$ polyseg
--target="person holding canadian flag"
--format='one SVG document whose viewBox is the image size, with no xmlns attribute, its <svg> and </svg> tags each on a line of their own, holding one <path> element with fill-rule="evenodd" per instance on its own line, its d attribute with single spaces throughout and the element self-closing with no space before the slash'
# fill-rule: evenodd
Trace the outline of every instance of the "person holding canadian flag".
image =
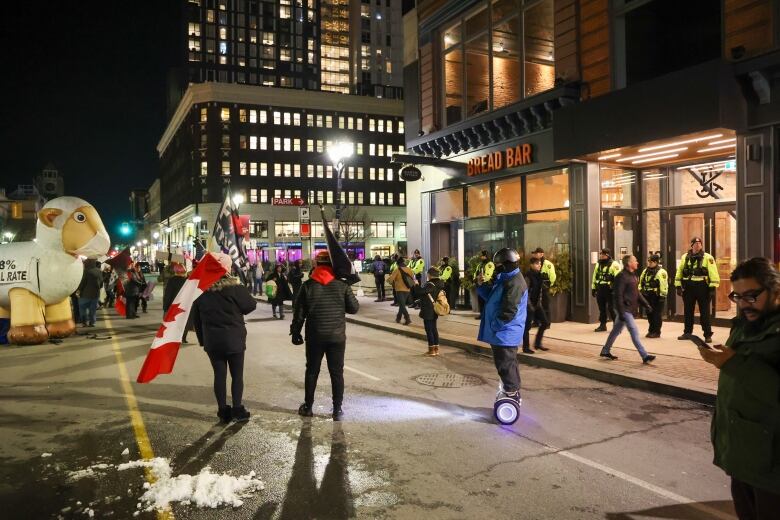
<svg viewBox="0 0 780 520">
<path fill-rule="evenodd" d="M 171 373 L 190 312 L 198 339 L 209 357 L 214 373 L 214 391 L 218 406 L 217 416 L 226 424 L 232 420 L 247 421 L 251 415 L 242 404 L 244 355 L 246 348 L 246 329 L 243 316 L 255 310 L 256 302 L 246 287 L 231 275 L 233 260 L 229 255 L 222 253 L 210 253 L 205 255 L 184 283 L 168 309 L 137 379 L 138 383 L 148 383 L 160 373 Z M 228 370 L 230 370 L 232 407 L 227 405 L 226 384 Z"/>
</svg>

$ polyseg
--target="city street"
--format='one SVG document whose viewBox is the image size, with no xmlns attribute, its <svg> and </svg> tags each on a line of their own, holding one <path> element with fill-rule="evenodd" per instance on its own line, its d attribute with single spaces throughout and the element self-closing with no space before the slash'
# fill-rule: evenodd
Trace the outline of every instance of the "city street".
<svg viewBox="0 0 780 520">
<path fill-rule="evenodd" d="M 240 507 L 223 506 L 215 511 L 176 503 L 171 509 L 176 518 L 398 518 L 627 519 L 632 518 L 723 519 L 734 518 L 726 476 L 713 465 L 709 433 L 711 409 L 695 403 L 610 385 L 548 369 L 521 367 L 523 395 L 522 418 L 512 427 L 499 427 L 491 418 L 497 379 L 491 360 L 444 347 L 439 358 L 426 358 L 424 342 L 356 325 L 348 325 L 344 422 L 330 420 L 330 384 L 324 362 L 313 419 L 303 419 L 295 413 L 303 395 L 304 350 L 288 341 L 289 314 L 284 321 L 272 320 L 270 307 L 263 303 L 246 319 L 249 335 L 245 374 L 245 404 L 253 415 L 248 423 L 225 426 L 217 424 L 209 360 L 193 340 L 182 348 L 174 372 L 143 386 L 134 381 L 160 320 L 159 298 L 139 320 L 129 321 L 102 310 L 96 328 L 62 343 L 0 349 L 0 377 L 2 381 L 0 498 L 4 518 L 144 518 L 169 517 L 168 513 L 143 512 L 144 471 L 138 467 L 120 471 L 116 465 L 139 459 L 139 440 L 158 457 L 169 459 L 174 475 L 196 474 L 205 468 L 239 477 L 254 471 L 265 487 L 248 495 Z"/>
</svg>

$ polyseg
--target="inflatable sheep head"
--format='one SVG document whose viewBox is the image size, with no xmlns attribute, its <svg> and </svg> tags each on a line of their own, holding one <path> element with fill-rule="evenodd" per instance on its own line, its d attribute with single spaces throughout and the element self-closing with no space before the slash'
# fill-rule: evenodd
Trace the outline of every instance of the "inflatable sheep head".
<svg viewBox="0 0 780 520">
<path fill-rule="evenodd" d="M 60 197 L 51 200 L 39 211 L 36 235 L 37 242 L 41 247 L 62 250 L 72 255 L 93 258 L 106 254 L 110 247 L 110 239 L 99 215 L 93 206 L 80 198 L 72 197 Z"/>
</svg>

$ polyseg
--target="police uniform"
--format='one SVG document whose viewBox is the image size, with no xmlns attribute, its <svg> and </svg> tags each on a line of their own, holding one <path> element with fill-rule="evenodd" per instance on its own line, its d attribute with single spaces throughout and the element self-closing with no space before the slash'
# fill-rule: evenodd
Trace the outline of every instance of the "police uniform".
<svg viewBox="0 0 780 520">
<path fill-rule="evenodd" d="M 675 277 L 675 287 L 682 290 L 682 294 L 684 306 L 684 334 L 677 339 L 688 339 L 693 332 L 694 313 L 695 307 L 698 303 L 700 315 L 700 320 L 705 339 L 710 339 L 712 335 L 710 316 L 711 303 L 712 299 L 711 294 L 720 284 L 720 279 L 715 260 L 713 256 L 701 250 L 697 255 L 690 251 L 682 255 Z"/>
<path fill-rule="evenodd" d="M 495 264 L 488 259 L 487 259 L 480 262 L 477 266 L 473 274 L 473 280 L 477 286 L 491 284 L 495 269 Z M 485 300 L 478 294 L 478 303 L 480 315 L 474 319 L 481 319 L 484 313 Z M 483 251 L 483 256 L 490 258 L 486 251 Z M 479 281 L 480 275 L 482 278 L 482 282 Z"/>
<path fill-rule="evenodd" d="M 413 258 L 409 266 L 414 274 L 417 281 L 422 285 L 422 274 L 425 270 L 425 263 L 424 258 L 421 257 L 417 258 Z"/>
<path fill-rule="evenodd" d="M 594 268 L 592 279 L 592 293 L 596 297 L 599 310 L 599 321 L 600 325 L 595 331 L 606 331 L 606 325 L 608 318 L 614 322 L 616 315 L 613 302 L 612 285 L 615 278 L 621 271 L 620 264 L 615 260 L 611 258 L 607 258 L 598 262 Z"/>
<path fill-rule="evenodd" d="M 542 307 L 549 318 L 549 296 L 550 288 L 555 284 L 557 277 L 555 268 L 552 262 L 546 259 L 543 259 L 541 274 L 543 282 L 542 291 Z"/>
<path fill-rule="evenodd" d="M 663 309 L 668 292 L 668 274 L 662 266 L 658 265 L 654 268 L 647 267 L 643 270 L 640 276 L 639 285 L 641 293 L 652 307 L 652 311 L 647 314 L 649 327 L 647 337 L 660 337 L 662 322 Z"/>
</svg>

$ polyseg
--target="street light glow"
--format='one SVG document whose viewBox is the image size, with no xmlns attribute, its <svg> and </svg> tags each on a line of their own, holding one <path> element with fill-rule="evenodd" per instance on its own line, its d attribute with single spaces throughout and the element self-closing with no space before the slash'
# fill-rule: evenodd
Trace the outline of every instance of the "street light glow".
<svg viewBox="0 0 780 520">
<path fill-rule="evenodd" d="M 152 236 L 155 240 L 159 239 L 160 235 L 160 233 L 158 232 L 154 232 Z"/>
<path fill-rule="evenodd" d="M 202 221 L 202 217 L 198 215 L 194 215 L 192 219 L 192 222 L 196 224 L 200 223 Z M 235 196 L 234 199 L 235 201 Z"/>
<path fill-rule="evenodd" d="M 139 241 L 137 242 L 136 243 L 136 247 L 139 247 L 143 244 Z"/>
<path fill-rule="evenodd" d="M 3 236 L 7 239 L 9 239 L 9 240 L 13 237 L 13 233 L 6 231 Z"/>
<path fill-rule="evenodd" d="M 332 162 L 336 164 L 352 156 L 354 148 L 354 143 L 345 141 L 340 142 L 336 142 L 331 145 L 328 150 L 328 154 Z"/>
<path fill-rule="evenodd" d="M 238 193 L 240 194 L 235 194 L 232 199 L 235 206 L 239 206 L 244 202 L 244 198 L 242 194 Z"/>
<path fill-rule="evenodd" d="M 171 234 L 172 228 L 168 226 L 167 226 L 164 229 L 165 233 L 169 234 L 170 232 Z"/>
<path fill-rule="evenodd" d="M 147 239 L 143 239 L 142 241 L 143 245 L 147 245 L 148 244 L 148 240 Z"/>
</svg>

